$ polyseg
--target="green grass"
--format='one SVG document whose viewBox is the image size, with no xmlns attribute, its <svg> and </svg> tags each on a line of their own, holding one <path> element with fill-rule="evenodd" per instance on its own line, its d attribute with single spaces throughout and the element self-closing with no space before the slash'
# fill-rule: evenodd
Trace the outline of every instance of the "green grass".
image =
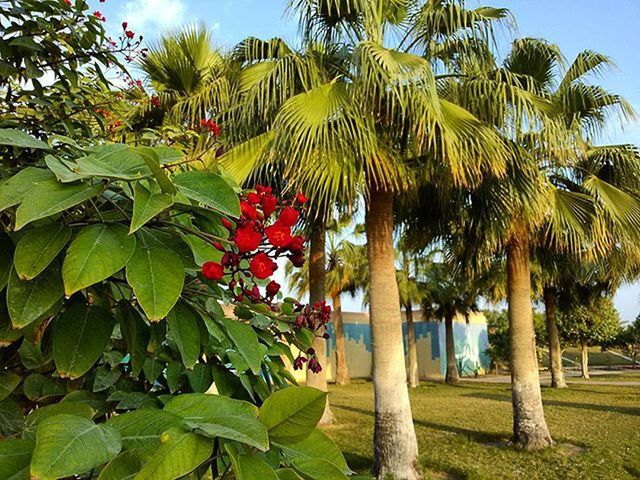
<svg viewBox="0 0 640 480">
<path fill-rule="evenodd" d="M 640 478 L 640 387 L 576 385 L 564 390 L 542 389 L 546 418 L 552 435 L 559 445 L 544 451 L 531 453 L 517 450 L 508 445 L 512 421 L 509 385 L 478 383 L 455 386 L 424 383 L 421 387 L 411 391 L 411 400 L 422 465 L 428 478 L 445 479 L 627 479 Z M 373 411 L 372 385 L 367 382 L 357 382 L 347 387 L 332 387 L 330 397 L 337 424 L 326 429 L 345 454 L 352 468 L 362 473 L 367 473 L 372 462 Z M 624 380 L 618 375 L 615 380 Z"/>
<path fill-rule="evenodd" d="M 631 361 L 614 354 L 609 351 L 602 352 L 600 347 L 589 347 L 589 366 L 609 367 L 610 366 L 622 366 L 631 365 Z M 581 360 L 581 350 L 577 347 L 567 347 L 563 353 L 564 360 L 563 361 L 564 366 L 568 368 L 579 367 Z M 540 365 L 547 368 L 549 365 L 548 354 L 543 350 L 540 361 Z M 571 360 L 575 363 L 568 362 L 567 359 Z"/>
</svg>

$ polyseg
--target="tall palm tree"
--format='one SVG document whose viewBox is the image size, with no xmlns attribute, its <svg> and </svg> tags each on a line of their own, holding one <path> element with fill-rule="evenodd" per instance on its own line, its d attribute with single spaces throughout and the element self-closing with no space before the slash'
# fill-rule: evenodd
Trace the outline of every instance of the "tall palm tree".
<svg viewBox="0 0 640 480">
<path fill-rule="evenodd" d="M 406 384 L 398 288 L 395 279 L 393 236 L 393 202 L 396 194 L 432 172 L 443 170 L 459 185 L 473 181 L 485 170 L 498 173 L 504 167 L 504 146 L 494 130 L 457 105 L 438 96 L 433 65 L 441 61 L 439 45 L 456 36 L 459 54 L 465 53 L 478 37 L 487 36 L 493 20 L 505 18 L 505 10 L 485 8 L 465 11 L 460 2 L 416 1 L 397 2 L 350 0 L 343 2 L 302 0 L 293 6 L 302 17 L 303 38 L 317 41 L 302 53 L 295 52 L 279 40 L 246 42 L 242 48 L 244 65 L 236 109 L 228 113 L 229 122 L 237 126 L 236 147 L 229 151 L 224 162 L 231 170 L 237 164 L 236 174 L 273 162 L 282 165 L 283 174 L 313 198 L 331 204 L 340 193 L 344 198 L 361 192 L 366 198 L 367 209 L 365 224 L 371 283 L 371 314 L 376 410 L 374 472 L 381 477 L 418 478 L 417 447 Z"/>
</svg>

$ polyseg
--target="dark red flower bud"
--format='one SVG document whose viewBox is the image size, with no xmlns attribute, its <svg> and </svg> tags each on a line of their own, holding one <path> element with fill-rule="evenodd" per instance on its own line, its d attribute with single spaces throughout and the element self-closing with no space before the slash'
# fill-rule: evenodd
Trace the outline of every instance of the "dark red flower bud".
<svg viewBox="0 0 640 480">
<path fill-rule="evenodd" d="M 222 252 L 226 252 L 226 250 L 224 246 L 219 242 L 213 242 L 213 244 L 212 245 L 218 250 Z"/>
<path fill-rule="evenodd" d="M 303 252 L 304 248 L 304 238 L 301 236 L 294 236 L 296 237 L 292 237 L 291 241 L 289 243 L 286 247 L 290 252 L 295 253 L 299 253 Z"/>
<path fill-rule="evenodd" d="M 273 297 L 280 291 L 281 285 L 276 282 L 272 280 L 266 287 L 266 291 L 268 296 Z"/>
<path fill-rule="evenodd" d="M 321 372 L 322 371 L 322 367 L 316 357 L 313 357 L 309 359 L 308 367 L 312 372 L 317 374 Z"/>
<path fill-rule="evenodd" d="M 254 256 L 249 265 L 250 271 L 256 278 L 261 279 L 265 279 L 269 277 L 274 273 L 277 268 L 277 264 L 264 252 L 260 252 Z"/>
<path fill-rule="evenodd" d="M 128 26 L 128 22 L 124 21 L 123 23 L 122 21 L 122 29 L 126 31 L 126 30 Z"/>
<path fill-rule="evenodd" d="M 252 204 L 247 201 L 240 201 L 241 211 L 243 215 L 252 220 L 256 220 L 258 216 L 258 213 L 256 209 Z"/>
<path fill-rule="evenodd" d="M 309 355 L 314 355 L 315 353 L 315 349 L 313 348 L 308 348 L 306 352 Z"/>
<path fill-rule="evenodd" d="M 297 223 L 299 216 L 299 212 L 295 208 L 288 206 L 283 209 L 279 216 L 278 221 L 285 226 L 291 227 Z"/>
<path fill-rule="evenodd" d="M 304 265 L 305 261 L 305 257 L 303 253 L 294 253 L 288 256 L 288 257 L 291 262 L 295 267 L 300 268 Z"/>
<path fill-rule="evenodd" d="M 222 225 L 226 228 L 226 229 L 231 230 L 233 229 L 233 225 L 231 221 L 226 218 L 223 217 L 221 220 Z"/>
<path fill-rule="evenodd" d="M 224 275 L 224 270 L 223 266 L 219 263 L 213 262 L 206 262 L 202 267 L 202 272 L 203 276 L 209 280 L 221 280 Z"/>
</svg>

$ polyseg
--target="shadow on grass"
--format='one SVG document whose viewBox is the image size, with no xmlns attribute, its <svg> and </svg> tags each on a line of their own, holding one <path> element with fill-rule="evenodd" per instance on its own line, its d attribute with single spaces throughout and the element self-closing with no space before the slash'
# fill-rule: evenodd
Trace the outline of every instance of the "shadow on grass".
<svg viewBox="0 0 640 480">
<path fill-rule="evenodd" d="M 508 436 L 503 434 L 474 430 L 468 429 L 461 427 L 451 426 L 414 418 L 412 423 L 419 426 L 465 436 L 468 441 L 484 444 L 501 444 L 508 440 Z M 337 408 L 373 417 L 374 413 L 368 410 L 344 405 L 335 405 L 331 408 Z"/>
<path fill-rule="evenodd" d="M 607 405 L 591 404 L 553 400 L 543 400 L 543 404 L 547 405 L 596 411 L 621 413 L 622 414 L 640 416 L 640 408 L 619 406 Z M 467 397 L 484 399 L 511 403 L 510 397 L 506 397 L 502 395 L 486 393 L 470 393 L 462 395 Z"/>
</svg>

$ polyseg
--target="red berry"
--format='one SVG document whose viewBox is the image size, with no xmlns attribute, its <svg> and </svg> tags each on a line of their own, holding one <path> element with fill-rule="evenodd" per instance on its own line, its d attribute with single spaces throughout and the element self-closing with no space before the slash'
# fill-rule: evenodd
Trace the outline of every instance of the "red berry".
<svg viewBox="0 0 640 480">
<path fill-rule="evenodd" d="M 215 262 L 206 262 L 202 267 L 202 272 L 203 276 L 209 280 L 221 280 L 224 275 L 224 270 L 223 266 L 219 263 Z"/>
<path fill-rule="evenodd" d="M 296 224 L 298 220 L 299 216 L 299 212 L 295 208 L 288 206 L 283 209 L 278 219 L 279 222 L 286 226 L 292 226 Z"/>
<path fill-rule="evenodd" d="M 234 238 L 234 242 L 238 248 L 240 252 L 247 252 L 255 250 L 258 248 L 262 239 L 262 234 L 256 231 L 252 224 L 248 224 L 244 226 L 237 229 L 236 234 Z"/>
<path fill-rule="evenodd" d="M 291 227 L 283 225 L 280 221 L 276 221 L 273 225 L 270 226 L 265 229 L 265 233 L 268 239 L 270 244 L 276 247 L 286 247 L 290 243 L 292 239 L 291 234 Z"/>
<path fill-rule="evenodd" d="M 264 252 L 260 252 L 254 256 L 250 263 L 249 267 L 251 272 L 256 278 L 261 279 L 265 279 L 269 277 L 274 273 L 277 268 L 277 264 Z"/>
</svg>

